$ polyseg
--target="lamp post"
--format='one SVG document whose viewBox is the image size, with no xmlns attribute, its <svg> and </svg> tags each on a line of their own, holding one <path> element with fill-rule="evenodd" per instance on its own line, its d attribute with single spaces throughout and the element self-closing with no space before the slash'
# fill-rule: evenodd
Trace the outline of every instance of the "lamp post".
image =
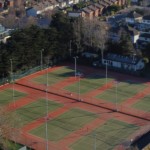
<svg viewBox="0 0 150 150">
<path fill-rule="evenodd" d="M 49 148 L 48 141 L 48 68 L 47 66 L 46 73 L 46 118 L 45 116 L 46 121 L 45 128 L 46 142 L 46 150 L 50 149 Z"/>
<path fill-rule="evenodd" d="M 41 71 L 43 67 L 43 53 L 44 49 L 42 49 L 41 52 Z"/>
<path fill-rule="evenodd" d="M 79 88 L 77 89 L 79 89 L 78 93 L 79 99 L 77 100 L 81 101 L 80 94 L 80 73 L 79 75 Z"/>
<path fill-rule="evenodd" d="M 108 76 L 108 71 L 107 60 L 105 64 L 106 64 L 106 88 L 107 86 L 107 82 L 108 78 L 107 80 Z"/>
<path fill-rule="evenodd" d="M 75 79 L 76 77 L 76 73 L 77 69 L 76 65 L 78 56 L 76 56 L 72 58 L 76 59 L 75 60 Z"/>
<path fill-rule="evenodd" d="M 118 113 L 118 103 L 117 105 L 118 99 L 118 81 L 115 81 L 116 89 L 116 99 L 115 104 L 116 102 L 116 110 Z"/>
<path fill-rule="evenodd" d="M 14 93 L 15 95 L 14 90 L 14 82 L 13 69 L 13 64 L 12 59 L 10 59 L 11 69 L 11 75 L 12 89 L 12 97 L 14 106 L 15 108 L 15 104 Z"/>
</svg>

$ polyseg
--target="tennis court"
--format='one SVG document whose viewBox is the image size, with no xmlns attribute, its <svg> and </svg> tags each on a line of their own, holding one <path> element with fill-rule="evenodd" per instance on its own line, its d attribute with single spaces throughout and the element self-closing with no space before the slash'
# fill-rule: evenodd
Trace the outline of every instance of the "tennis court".
<svg viewBox="0 0 150 150">
<path fill-rule="evenodd" d="M 17 114 L 19 118 L 21 123 L 20 126 L 26 125 L 27 124 L 33 121 L 42 117 L 46 116 L 46 108 L 45 110 L 47 103 L 45 99 L 40 99 L 27 105 L 18 109 L 15 111 Z M 48 100 L 48 112 L 51 112 L 63 106 L 64 105 L 51 100 Z"/>
<path fill-rule="evenodd" d="M 70 133 L 75 131 L 81 128 L 86 124 L 90 122 L 96 118 L 97 116 L 96 114 L 83 110 L 76 108 L 74 108 L 54 119 L 49 121 L 48 124 L 48 139 L 52 141 L 56 141 L 60 140 Z M 43 124 L 43 125 L 30 131 L 30 133 L 40 137 L 45 138 L 45 124 Z"/>
<path fill-rule="evenodd" d="M 26 96 L 28 94 L 24 93 L 20 92 L 21 91 L 14 90 L 14 99 L 13 96 L 13 90 L 11 89 L 5 89 L 7 90 L 0 91 L 0 105 L 6 105 L 11 102 L 14 102 L 15 99 L 15 101 Z"/>
<path fill-rule="evenodd" d="M 143 98 L 139 100 L 141 101 L 139 101 L 132 106 L 134 108 L 148 112 L 150 112 L 150 95 L 148 95 Z"/>
<path fill-rule="evenodd" d="M 109 102 L 116 103 L 116 99 L 117 99 L 117 103 L 121 103 L 129 98 L 133 97 L 135 95 L 139 92 L 145 89 L 143 88 L 146 88 L 146 85 L 144 84 L 138 84 L 130 82 L 126 81 L 128 82 L 123 82 L 115 83 L 114 81 L 114 86 L 112 88 L 108 89 L 102 93 L 97 95 L 96 98 L 105 100 Z"/>
<path fill-rule="evenodd" d="M 80 78 L 78 77 L 77 76 L 78 80 L 77 82 L 66 87 L 64 89 L 70 92 L 77 93 L 79 92 L 78 89 L 79 91 L 79 87 L 80 85 L 80 93 L 83 94 L 87 93 L 91 91 L 99 88 L 105 85 L 106 81 L 107 80 L 103 77 L 105 76 L 97 75 L 92 75 L 94 74 L 90 75 L 85 78 Z M 110 82 L 114 79 L 111 78 L 108 78 L 107 81 Z"/>
<path fill-rule="evenodd" d="M 59 68 L 55 70 L 54 71 L 47 74 L 46 70 L 45 69 L 45 74 L 43 75 L 41 75 L 32 79 L 32 81 L 33 81 L 39 84 L 46 84 L 47 80 L 47 75 L 48 77 L 48 84 L 49 86 L 59 82 L 63 80 L 68 77 L 70 77 L 74 75 L 74 70 L 68 67 L 62 67 L 60 68 Z"/>
<path fill-rule="evenodd" d="M 118 121 L 120 120 L 110 119 L 112 120 L 108 120 L 107 122 L 100 126 L 89 134 L 81 138 L 76 142 L 69 146 L 73 150 L 91 150 L 95 148 L 95 149 L 100 150 L 113 150 L 113 149 L 130 135 L 134 132 L 139 129 L 139 127 L 131 124 L 128 124 L 124 122 Z"/>
<path fill-rule="evenodd" d="M 74 77 L 74 68 L 63 66 L 59 66 L 55 68 L 48 68 L 48 70 L 44 70 L 26 77 L 15 82 L 15 98 L 17 107 L 13 109 L 19 117 L 21 123 L 19 126 L 25 133 L 25 137 L 21 138 L 24 139 L 27 137 L 26 141 L 38 142 L 40 148 L 36 150 L 41 150 L 41 142 L 43 145 L 42 149 L 44 149 L 46 138 L 45 134 L 46 122 L 47 120 L 48 130 L 48 143 L 59 150 L 92 150 L 96 144 L 97 149 L 104 149 L 108 150 L 113 149 L 120 144 L 140 128 L 140 124 L 145 125 L 149 121 L 132 116 L 137 108 L 146 112 L 150 110 L 145 104 L 145 103 L 149 104 L 149 96 L 136 101 L 135 99 L 132 104 L 127 105 L 125 108 L 130 108 L 122 113 L 124 105 L 122 107 L 118 112 L 111 111 L 114 109 L 108 109 L 116 106 L 114 105 L 116 98 L 116 90 L 117 92 L 117 97 L 118 105 L 124 102 L 125 104 L 128 99 L 133 97 L 145 89 L 148 85 L 144 83 L 132 82 L 132 80 L 128 81 L 124 80 L 119 80 L 114 76 L 108 76 L 107 83 L 111 86 L 106 87 L 106 78 L 99 70 L 95 70 L 84 72 L 84 67 L 77 66 L 85 76 L 79 77 L 80 76 Z M 9 104 L 12 100 L 13 91 L 10 87 L 5 90 L 1 91 L 0 95 L 5 101 L 1 100 L 0 103 Z M 45 86 L 48 78 L 48 83 L 49 87 L 46 93 Z M 49 118 L 46 118 L 46 109 L 48 105 Z M 144 113 L 139 113 L 135 114 L 141 116 L 144 118 Z M 80 95 L 83 101 L 77 101 Z M 26 93 L 23 93 L 16 90 L 17 89 Z M 51 99 L 47 100 L 46 101 L 46 96 Z M 119 84 L 113 81 L 119 81 Z M 20 98 L 25 97 L 24 100 Z"/>
</svg>

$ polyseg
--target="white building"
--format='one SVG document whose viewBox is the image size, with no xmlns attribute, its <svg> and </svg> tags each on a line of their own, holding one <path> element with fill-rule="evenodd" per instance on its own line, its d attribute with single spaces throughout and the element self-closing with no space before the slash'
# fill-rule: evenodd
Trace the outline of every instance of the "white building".
<svg viewBox="0 0 150 150">
<path fill-rule="evenodd" d="M 106 55 L 102 60 L 102 64 L 105 65 L 116 68 L 129 71 L 137 71 L 143 69 L 145 66 L 145 64 L 142 59 L 135 56 L 129 57 L 130 56 L 125 56 L 114 54 L 109 53 L 109 54 Z"/>
</svg>

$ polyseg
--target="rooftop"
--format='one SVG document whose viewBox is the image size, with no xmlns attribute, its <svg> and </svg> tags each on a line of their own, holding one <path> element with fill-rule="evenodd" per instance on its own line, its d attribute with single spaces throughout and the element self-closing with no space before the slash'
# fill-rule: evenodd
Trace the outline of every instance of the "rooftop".
<svg viewBox="0 0 150 150">
<path fill-rule="evenodd" d="M 129 18 L 133 18 L 135 19 L 141 17 L 143 16 L 139 14 L 134 11 L 135 12 L 131 12 L 126 16 Z"/>
<path fill-rule="evenodd" d="M 94 6 L 98 8 L 103 8 L 103 6 L 97 3 L 95 3 Z"/>
<path fill-rule="evenodd" d="M 88 7 L 88 8 L 94 11 L 98 9 L 97 8 L 95 6 L 91 5 L 89 6 Z"/>
<path fill-rule="evenodd" d="M 150 33 L 142 33 L 141 32 L 140 37 L 150 38 Z"/>
<path fill-rule="evenodd" d="M 144 16 L 143 19 L 146 20 L 150 20 L 150 15 L 146 15 L 148 16 Z"/>
<path fill-rule="evenodd" d="M 139 60 L 139 58 L 138 57 L 133 55 L 134 56 L 124 56 L 111 53 L 110 53 L 106 55 L 105 59 L 111 60 L 115 61 L 120 62 L 131 64 L 136 64 Z"/>
<path fill-rule="evenodd" d="M 89 13 L 94 12 L 91 10 L 87 7 L 86 7 L 82 9 L 84 12 Z"/>
</svg>

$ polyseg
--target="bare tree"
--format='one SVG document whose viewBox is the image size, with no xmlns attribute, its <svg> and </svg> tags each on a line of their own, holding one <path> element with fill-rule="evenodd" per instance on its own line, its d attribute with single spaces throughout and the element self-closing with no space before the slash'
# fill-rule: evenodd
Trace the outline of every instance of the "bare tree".
<svg viewBox="0 0 150 150">
<path fill-rule="evenodd" d="M 96 48 L 97 51 L 101 50 L 101 54 L 103 58 L 103 51 L 105 50 L 106 44 L 108 37 L 108 31 L 109 27 L 107 23 L 102 21 L 98 20 L 98 18 L 94 18 L 93 20 L 89 20 L 89 19 L 84 20 L 83 25 L 83 32 L 84 44 L 88 46 Z"/>
<path fill-rule="evenodd" d="M 109 28 L 107 23 L 102 21 L 98 20 L 98 18 L 94 18 L 93 20 L 87 19 L 79 19 L 73 24 L 75 40 L 78 48 L 81 44 L 82 44 L 86 46 L 93 47 L 97 49 L 97 51 L 101 50 L 102 52 L 105 48 L 105 44 L 107 40 L 108 35 L 107 33 Z"/>
</svg>

